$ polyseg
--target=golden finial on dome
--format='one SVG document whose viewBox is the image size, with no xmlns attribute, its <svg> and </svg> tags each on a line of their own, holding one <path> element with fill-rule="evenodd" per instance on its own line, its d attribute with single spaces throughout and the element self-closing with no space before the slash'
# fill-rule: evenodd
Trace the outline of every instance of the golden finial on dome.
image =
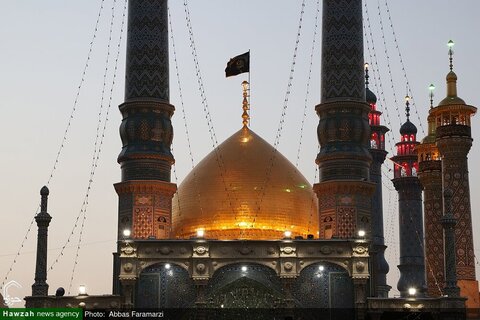
<svg viewBox="0 0 480 320">
<path fill-rule="evenodd" d="M 243 101 L 242 106 L 243 110 L 242 119 L 243 127 L 245 128 L 249 126 L 249 121 L 250 119 L 248 111 L 250 110 L 249 105 L 248 98 L 247 100 L 249 88 L 249 84 L 247 81 L 243 81 L 242 83 L 243 93 Z"/>
</svg>

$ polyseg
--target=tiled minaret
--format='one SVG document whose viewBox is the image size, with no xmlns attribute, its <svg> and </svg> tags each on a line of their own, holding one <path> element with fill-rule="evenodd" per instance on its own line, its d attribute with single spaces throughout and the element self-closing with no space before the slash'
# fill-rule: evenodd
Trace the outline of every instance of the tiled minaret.
<svg viewBox="0 0 480 320">
<path fill-rule="evenodd" d="M 171 166 L 175 161 L 170 149 L 173 136 L 171 120 L 175 107 L 169 103 L 169 61 L 167 0 L 129 0 L 126 70 L 125 102 L 119 106 L 123 118 L 120 128 L 120 133 L 123 145 L 122 150 L 118 158 L 122 172 L 122 182 L 114 184 L 119 197 L 119 211 L 118 234 L 120 240 L 124 229 L 130 229 L 132 239 L 164 239 L 170 237 L 171 225 L 171 201 L 177 186 L 170 182 Z"/>
<path fill-rule="evenodd" d="M 370 180 L 376 184 L 375 191 L 372 200 L 372 214 L 371 218 L 372 224 L 372 259 L 373 271 L 371 275 L 372 291 L 372 295 L 378 297 L 386 298 L 391 287 L 387 285 L 386 276 L 389 270 L 389 267 L 384 254 L 386 248 L 384 240 L 383 206 L 382 195 L 382 173 L 381 168 L 386 158 L 387 153 L 385 150 L 385 134 L 390 130 L 385 126 L 381 125 L 381 118 L 382 112 L 377 110 L 377 98 L 373 92 L 368 87 L 369 83 L 368 64 L 365 65 L 366 102 L 370 105 L 369 122 L 371 131 L 370 142 L 370 153 L 372 157 L 372 163 L 370 167 Z"/>
<path fill-rule="evenodd" d="M 399 195 L 399 219 L 400 263 L 398 267 L 400 271 L 400 278 L 398 282 L 397 287 L 402 297 L 409 296 L 409 288 L 414 288 L 420 296 L 426 292 L 423 238 L 422 199 L 422 190 L 420 182 L 417 176 L 418 168 L 417 156 L 415 148 L 420 143 L 416 141 L 417 128 L 409 119 L 409 98 L 407 95 L 406 100 L 406 109 L 407 121 L 400 127 L 401 141 L 396 144 L 397 155 L 391 158 L 394 163 L 394 178 L 392 181 Z"/>
<path fill-rule="evenodd" d="M 457 94 L 457 76 L 453 70 L 453 42 L 449 41 L 450 71 L 447 75 L 447 97 L 441 101 L 438 105 L 430 111 L 430 116 L 435 119 L 436 129 L 436 142 L 442 161 L 442 171 L 443 191 L 448 189 L 453 192 L 452 201 L 453 214 L 457 222 L 455 228 L 457 278 L 461 296 L 469 298 L 466 303 L 468 308 L 480 308 L 478 281 L 476 280 L 471 211 L 468 166 L 467 156 L 472 145 L 471 128 L 471 118 L 478 110 L 474 107 L 466 104 Z"/>
<path fill-rule="evenodd" d="M 425 257 L 427 288 L 428 296 L 433 297 L 438 297 L 443 295 L 444 280 L 445 276 L 444 269 L 444 251 L 443 228 L 441 222 L 443 209 L 442 183 L 441 162 L 438 150 L 435 143 L 436 135 L 435 119 L 432 115 L 428 115 L 428 134 L 416 148 L 417 152 L 419 167 L 418 176 L 423 188 L 424 212 L 425 252 Z M 434 84 L 430 85 L 430 110 L 433 110 L 433 96 Z"/>
<path fill-rule="evenodd" d="M 319 182 L 313 186 L 319 198 L 320 238 L 354 238 L 359 230 L 366 231 L 367 236 L 371 238 L 371 201 L 375 188 L 375 183 L 369 182 L 370 163 L 372 158 L 369 151 L 370 128 L 368 121 L 370 107 L 365 100 L 362 12 L 362 1 L 354 0 L 324 0 L 323 4 L 321 102 L 315 109 L 320 119 L 317 134 L 321 148 L 316 160 L 319 167 Z"/>
</svg>

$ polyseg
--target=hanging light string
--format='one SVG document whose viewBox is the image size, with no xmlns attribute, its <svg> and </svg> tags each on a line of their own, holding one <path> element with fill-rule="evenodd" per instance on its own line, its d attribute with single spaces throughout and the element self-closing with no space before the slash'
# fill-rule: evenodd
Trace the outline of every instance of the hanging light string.
<svg viewBox="0 0 480 320">
<path fill-rule="evenodd" d="M 384 187 L 390 191 L 395 191 L 394 186 L 393 188 L 393 184 L 391 181 L 392 178 L 388 176 L 388 174 L 383 170 L 381 170 L 382 174 L 385 179 L 382 179 L 382 183 Z M 383 163 L 382 166 L 383 169 L 388 169 L 388 171 L 392 171 L 384 164 L 386 163 Z M 384 182 L 386 181 L 390 182 L 388 183 Z"/>
<path fill-rule="evenodd" d="M 82 74 L 80 83 L 78 87 L 73 106 L 61 143 L 55 159 L 55 161 L 46 185 L 49 185 L 59 162 L 60 157 L 63 149 L 65 145 L 69 130 L 76 111 L 82 87 L 85 80 L 90 61 L 93 48 L 97 35 L 98 27 L 102 13 L 104 5 L 105 0 L 102 0 L 95 25 L 92 39 L 90 42 L 90 44 L 86 60 Z"/>
<path fill-rule="evenodd" d="M 219 168 L 220 176 L 225 193 L 226 193 L 230 208 L 237 221 L 237 218 L 232 200 L 232 195 L 233 195 L 235 202 L 238 203 L 237 197 L 233 188 L 228 188 L 225 176 L 226 176 L 226 171 L 224 162 L 215 132 L 213 122 L 209 108 L 202 77 L 201 74 L 198 56 L 195 43 L 193 29 L 188 4 L 188 0 L 184 0 L 184 9 L 186 22 L 189 36 L 191 51 L 193 57 L 199 91 L 200 93 L 201 101 L 205 115 L 214 152 L 216 161 Z"/>
<path fill-rule="evenodd" d="M 308 100 L 310 92 L 310 86 L 312 71 L 314 57 L 316 42 L 318 26 L 318 20 L 320 9 L 320 0 L 317 0 L 314 27 L 313 37 L 311 49 L 310 58 L 308 77 L 306 87 L 306 92 L 304 102 L 304 107 L 302 120 L 301 125 L 299 143 L 297 151 L 296 164 L 297 169 L 300 159 L 300 154 L 302 146 L 303 134 L 305 122 L 307 116 L 307 112 Z"/>
<path fill-rule="evenodd" d="M 381 27 L 383 43 L 385 48 L 385 53 L 387 61 L 388 72 L 390 76 L 390 82 L 394 97 L 398 117 L 400 120 L 400 114 L 394 88 L 389 56 L 387 48 L 381 13 L 380 4 L 379 0 L 378 1 L 378 13 Z M 407 92 L 411 92 L 407 77 L 406 76 L 405 68 L 396 37 L 394 33 L 395 42 L 399 55 L 405 79 L 407 83 Z M 439 291 L 442 292 L 441 288 L 433 271 L 432 265 L 427 256 L 425 256 L 425 261 L 428 269 L 432 275 Z M 373 43 L 373 36 L 371 30 L 370 20 L 368 14 L 368 8 L 365 2 L 365 8 L 367 19 L 367 24 L 370 31 L 369 33 L 372 43 L 374 53 L 375 63 L 378 65 Z M 420 236 L 420 232 L 415 226 L 415 232 L 417 240 L 422 249 L 424 249 L 424 238 Z M 370 55 L 370 59 L 372 59 L 372 55 L 371 55 L 368 36 L 364 25 L 365 36 L 366 34 L 367 47 Z M 388 114 L 388 108 L 383 108 L 386 112 L 388 125 L 391 127 L 390 117 Z M 387 10 L 390 21 L 390 25 L 393 32 L 393 25 L 387 4 Z M 383 93 L 383 89 L 380 79 L 379 81 L 382 93 L 382 99 L 386 105 Z M 411 210 L 407 209 L 410 221 L 413 221 Z M 390 133 L 389 138 L 390 145 L 393 150 L 394 143 L 390 142 L 393 138 Z M 422 122 L 418 115 L 417 109 L 416 111 L 420 126 L 422 126 Z M 385 185 L 390 192 L 393 190 Z M 375 75 L 373 80 L 377 81 L 377 77 Z M 388 177 L 383 171 L 383 175 L 388 178 Z M 422 130 L 424 134 L 423 127 Z"/>
<path fill-rule="evenodd" d="M 112 105 L 113 95 L 118 68 L 118 63 L 121 49 L 121 45 L 123 36 L 127 9 L 127 0 L 124 0 L 122 19 L 119 38 L 117 45 L 117 48 L 112 79 L 112 83 L 110 89 L 108 103 L 105 114 L 102 131 L 100 136 L 100 140 L 92 158 L 91 173 L 86 193 L 84 199 L 83 217 L 80 229 L 72 271 L 68 291 L 69 295 L 72 286 L 79 258 L 79 254 L 86 220 L 86 216 L 89 196 L 100 157 L 109 118 L 109 113 Z M 102 111 L 106 86 L 107 82 L 107 75 L 109 71 L 111 42 L 115 19 L 115 12 L 116 0 L 113 0 L 108 44 L 107 47 L 107 55 L 105 63 L 105 67 L 104 80 L 102 88 L 102 94 L 100 108 Z M 99 120 L 97 130 L 96 144 L 99 137 L 99 130 L 101 123 L 101 117 L 102 113 L 100 110 L 99 115 Z M 81 209 L 80 214 L 83 213 Z"/>
<path fill-rule="evenodd" d="M 195 169 L 194 171 L 195 163 L 192 151 L 191 144 L 190 136 L 188 126 L 187 118 L 185 110 L 181 80 L 178 63 L 177 53 L 174 36 L 174 33 L 170 9 L 168 6 L 168 15 L 170 31 L 170 37 L 172 44 L 173 54 L 179 94 L 183 122 L 187 141 L 188 151 L 189 153 L 194 180 L 195 189 L 197 192 L 197 198 L 200 210 L 202 217 L 204 212 L 203 207 L 201 200 L 201 195 L 200 190 L 202 189 L 198 186 L 197 179 L 197 175 Z M 181 211 L 179 190 L 178 187 L 176 191 L 177 197 L 177 202 L 180 213 Z M 175 162 L 173 166 L 174 172 L 175 180 L 178 185 L 178 178 L 176 170 L 176 165 Z M 172 154 L 173 152 L 173 145 L 172 147 Z"/>
<path fill-rule="evenodd" d="M 422 226 L 421 230 L 418 229 L 416 225 L 414 225 L 415 231 L 415 235 L 420 247 L 424 253 L 424 260 L 426 264 L 426 267 L 432 276 L 434 280 L 436 286 L 442 297 L 443 295 L 443 291 L 438 281 L 428 257 L 425 253 L 425 244 L 424 246 L 425 240 L 423 226 Z M 410 223 L 413 224 L 414 220 L 412 214 L 413 208 L 410 207 L 407 201 L 406 212 L 408 212 L 408 218 Z M 423 235 L 422 237 L 420 234 L 421 232 Z"/>
<path fill-rule="evenodd" d="M 80 95 L 87 73 L 91 56 L 97 35 L 99 23 L 101 18 L 105 0 L 102 0 L 99 8 L 92 38 L 90 42 L 86 60 L 81 76 L 80 82 L 78 86 L 73 105 L 72 110 L 68 119 L 58 151 L 57 151 L 55 160 L 49 176 L 47 180 L 46 186 L 49 186 L 52 179 L 58 166 L 61 154 L 67 141 L 67 137 L 77 108 Z M 34 218 L 32 218 L 30 222 L 24 237 L 6 274 L 4 277 L 0 286 L 0 290 L 2 290 L 9 276 L 13 270 L 13 268 L 24 247 L 34 223 Z M 34 211 L 36 216 L 40 207 L 39 203 L 37 207 Z"/>
<path fill-rule="evenodd" d="M 408 77 L 407 76 L 406 68 L 403 59 L 397 39 L 396 33 L 394 27 L 387 0 L 385 0 L 385 5 L 387 14 L 389 21 L 390 27 L 393 35 L 395 47 L 396 47 L 401 65 L 404 78 L 407 88 L 407 94 L 411 97 L 412 105 L 416 108 L 414 108 L 417 118 L 420 127 L 423 135 L 425 135 L 425 131 L 422 122 L 423 122 L 419 115 L 417 106 L 416 105 Z"/>
<path fill-rule="evenodd" d="M 391 68 L 390 60 L 390 56 L 388 50 L 388 46 L 387 46 L 385 34 L 383 22 L 380 5 L 380 2 L 378 1 L 378 5 L 377 7 L 378 11 L 378 15 L 380 26 L 382 39 L 384 47 L 384 51 L 387 64 L 387 68 L 389 77 L 391 90 L 393 95 L 395 108 L 397 112 L 399 123 L 402 123 L 401 116 L 401 112 L 400 112 L 393 79 L 393 74 Z"/>
<path fill-rule="evenodd" d="M 67 246 L 74 234 L 79 222 L 81 217 L 85 214 L 86 208 L 88 204 L 88 199 L 91 187 L 93 181 L 93 177 L 95 170 L 94 168 L 98 151 L 98 146 L 100 131 L 102 120 L 103 106 L 106 84 L 106 78 L 108 71 L 108 65 L 106 64 L 104 72 L 103 83 L 101 95 L 101 99 L 99 108 L 97 124 L 95 140 L 94 145 L 94 152 L 93 152 L 89 178 L 86 191 L 84 197 L 81 207 L 80 211 L 75 218 L 74 225 L 63 247 Z M 49 269 L 50 272 L 55 265 L 60 257 L 63 256 L 64 250 L 61 250 L 58 256 L 54 260 Z M 110 51 L 111 33 L 110 38 L 108 42 L 107 49 L 108 47 L 106 61 L 108 62 L 110 55 Z M 112 30 L 112 22 L 110 22 L 110 34 Z M 112 8 L 112 16 L 113 14 L 114 5 Z"/>
<path fill-rule="evenodd" d="M 443 295 L 443 291 L 437 278 L 433 270 L 432 264 L 429 260 L 427 255 L 424 255 L 425 264 L 426 269 L 432 276 L 434 280 L 436 286 L 441 295 Z M 423 226 L 420 231 L 415 224 L 414 228 L 415 230 L 415 235 L 420 247 L 421 247 L 423 252 L 425 252 L 425 240 L 424 235 L 422 236 L 419 234 L 423 233 Z M 413 208 L 410 207 L 407 201 L 407 205 L 405 211 L 408 212 L 408 219 L 411 224 L 413 223 L 413 218 L 412 214 Z M 397 251 L 396 247 L 396 243 L 397 243 L 396 239 L 392 239 L 390 243 L 394 246 L 393 250 L 396 252 Z M 390 236 L 393 235 L 394 229 L 393 224 L 389 225 L 390 232 Z M 396 191 L 393 189 L 387 188 L 390 192 L 388 193 Z M 382 170 L 383 175 L 388 178 L 387 174 Z M 395 261 L 398 261 L 396 254 L 395 256 Z M 389 196 L 389 202 L 390 200 L 390 194 Z M 393 222 L 393 220 L 389 221 Z M 393 184 L 392 182 L 389 183 Z M 397 211 L 399 210 L 394 210 Z"/>
<path fill-rule="evenodd" d="M 380 75 L 378 62 L 370 20 L 368 8 L 366 1 L 365 0 L 364 6 L 365 8 L 366 24 L 367 25 L 363 24 L 364 31 L 364 35 L 366 42 L 367 52 L 368 52 L 370 61 L 375 65 L 371 70 L 373 75 L 375 90 L 380 99 L 378 99 L 378 104 L 384 112 L 387 127 L 391 129 L 385 134 L 385 135 L 389 144 L 389 150 L 391 154 L 394 151 L 395 141 L 394 142 L 392 123 L 390 114 L 387 102 L 385 97 L 383 85 Z M 368 32 L 366 31 L 368 26 Z"/>
<path fill-rule="evenodd" d="M 394 261 L 393 265 L 395 265 L 398 260 L 397 245 L 399 237 L 396 231 L 395 225 L 398 225 L 398 219 L 397 208 L 398 200 L 397 202 L 398 195 L 396 191 L 392 189 L 388 189 L 388 205 L 387 232 L 385 236 L 385 244 L 388 246 L 386 251 L 389 262 L 391 266 Z M 393 268 L 396 278 L 400 278 L 400 274 L 398 268 Z M 392 286 L 392 290 L 393 290 L 398 294 L 400 293 L 396 288 Z"/>
<path fill-rule="evenodd" d="M 84 247 L 93 245 L 105 243 L 109 243 L 113 244 L 116 243 L 116 239 L 113 239 L 109 240 L 103 240 L 88 242 L 83 242 L 81 246 Z M 33 250 L 29 251 L 25 251 L 20 255 L 36 254 L 36 250 Z M 59 247 L 51 248 L 48 249 L 48 252 L 59 250 L 63 247 L 60 246 Z M 1 257 L 15 256 L 15 253 L 12 253 L 8 254 L 0 254 L 0 258 Z M 67 247 L 70 248 L 74 248 L 75 246 L 76 245 L 71 245 Z"/>
<path fill-rule="evenodd" d="M 168 9 L 167 7 L 168 13 L 170 32 L 170 38 L 172 43 L 173 55 L 178 87 L 181 106 L 182 118 L 184 126 L 187 142 L 188 149 L 191 163 L 191 167 L 194 168 L 195 167 L 195 163 L 192 151 L 191 144 L 190 136 L 188 126 L 187 118 L 184 105 L 183 93 L 178 63 L 177 54 L 174 36 L 174 32 L 172 23 L 172 19 L 169 6 Z"/>
<path fill-rule="evenodd" d="M 265 177 L 260 190 L 260 198 L 257 202 L 257 211 L 253 217 L 250 227 L 253 228 L 256 222 L 256 218 L 260 212 L 263 200 L 266 194 L 266 189 L 268 185 L 275 162 L 280 141 L 282 135 L 283 127 L 288 106 L 289 99 L 292 88 L 293 82 L 293 78 L 295 71 L 296 59 L 301 36 L 301 31 L 303 23 L 304 11 L 305 13 L 306 0 L 302 0 L 301 8 L 296 38 L 291 67 L 286 91 L 280 119 L 276 134 L 272 152 L 269 160 L 270 162 L 266 169 L 265 173 Z"/>
</svg>

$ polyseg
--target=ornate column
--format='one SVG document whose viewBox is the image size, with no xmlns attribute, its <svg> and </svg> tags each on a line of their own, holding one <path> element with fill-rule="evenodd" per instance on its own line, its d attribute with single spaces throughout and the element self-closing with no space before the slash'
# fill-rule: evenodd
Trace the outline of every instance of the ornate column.
<svg viewBox="0 0 480 320">
<path fill-rule="evenodd" d="M 365 101 L 365 86 L 363 70 L 364 61 L 363 50 L 362 1 L 354 0 L 324 0 L 323 6 L 322 63 L 322 74 L 321 103 L 315 107 L 320 120 L 317 130 L 317 134 L 321 148 L 316 160 L 319 167 L 319 182 L 313 186 L 319 200 L 320 238 L 354 238 L 360 228 L 367 232 L 367 236 L 371 237 L 371 199 L 375 189 L 375 184 L 368 181 L 371 156 L 368 150 L 370 131 L 368 120 L 370 108 Z"/>
<path fill-rule="evenodd" d="M 442 290 L 444 286 L 444 248 L 443 229 L 441 224 L 443 203 L 441 162 L 438 150 L 435 144 L 436 135 L 435 128 L 435 118 L 430 115 L 428 118 L 428 134 L 416 148 L 417 152 L 419 168 L 418 177 L 423 188 L 424 220 L 425 244 L 425 253 L 426 275 L 428 296 L 433 297 L 439 297 L 443 295 Z M 431 100 L 433 109 L 433 94 L 431 91 Z"/>
<path fill-rule="evenodd" d="M 355 304 L 356 320 L 361 320 L 365 319 L 366 313 L 367 303 L 366 305 L 367 299 L 366 301 L 367 283 L 367 279 L 359 278 L 353 280 L 354 284 L 354 294 Z"/>
<path fill-rule="evenodd" d="M 471 126 L 471 117 L 478 111 L 474 106 L 468 105 L 457 94 L 457 76 L 453 70 L 453 41 L 449 41 L 450 71 L 447 75 L 447 95 L 438 105 L 430 111 L 430 115 L 435 118 L 436 128 L 436 142 L 442 161 L 442 176 L 443 190 L 451 189 L 452 193 L 452 213 L 457 222 L 455 226 L 455 246 L 457 279 L 460 290 L 460 295 L 468 298 L 466 304 L 468 308 L 480 309 L 479 288 L 475 272 L 475 257 L 474 252 L 469 183 L 468 162 L 468 154 L 472 145 Z"/>
<path fill-rule="evenodd" d="M 49 190 L 45 185 L 40 191 L 41 197 L 41 211 L 34 217 L 38 227 L 36 260 L 35 281 L 32 287 L 32 296 L 48 296 L 48 289 L 49 287 L 46 281 L 47 277 L 47 259 L 48 237 L 48 227 L 52 217 L 47 212 L 47 205 Z"/>
<path fill-rule="evenodd" d="M 119 217 L 118 228 L 119 240 L 124 229 L 130 229 L 132 239 L 165 239 L 170 237 L 171 225 L 171 200 L 176 189 L 176 185 L 170 182 L 171 166 L 175 161 L 170 149 L 173 137 L 171 118 L 174 112 L 174 106 L 169 103 L 169 84 L 168 25 L 167 0 L 133 0 L 129 2 L 125 96 L 125 101 L 119 108 L 123 117 L 120 130 L 123 147 L 118 159 L 122 172 L 122 182 L 115 184 L 115 188 L 119 196 Z"/>
<path fill-rule="evenodd" d="M 134 293 L 136 280 L 132 279 L 121 279 L 120 281 L 121 285 L 123 300 L 124 298 L 122 308 L 129 309 L 133 308 L 134 306 Z"/>
<path fill-rule="evenodd" d="M 358 239 L 353 243 L 352 252 L 352 276 L 354 288 L 354 306 L 356 315 L 355 319 L 362 320 L 365 318 L 367 309 L 368 282 L 371 272 L 369 268 L 369 248 L 372 244 L 363 239 Z"/>
<path fill-rule="evenodd" d="M 444 214 L 441 220 L 442 225 L 444 229 L 445 247 L 444 249 L 445 253 L 445 284 L 444 293 L 449 297 L 454 298 L 460 296 L 460 289 L 457 285 L 457 274 L 456 267 L 457 269 L 455 249 L 456 244 L 455 241 L 455 226 L 457 222 L 452 213 L 452 199 L 453 193 L 449 188 L 444 191 Z"/>
<path fill-rule="evenodd" d="M 135 287 L 141 270 L 138 265 L 137 245 L 131 240 L 118 241 L 119 255 L 119 266 L 118 277 L 119 285 L 123 299 L 123 308 L 133 308 L 135 305 Z"/>
</svg>

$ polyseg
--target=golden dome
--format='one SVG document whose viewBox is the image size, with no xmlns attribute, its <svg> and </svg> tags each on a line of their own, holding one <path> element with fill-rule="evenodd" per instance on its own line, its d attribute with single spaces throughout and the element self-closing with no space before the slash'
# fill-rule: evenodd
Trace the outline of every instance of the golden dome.
<svg viewBox="0 0 480 320">
<path fill-rule="evenodd" d="M 277 151 L 274 157 L 274 164 L 272 168 L 272 158 L 275 152 L 273 147 L 247 127 L 244 127 L 222 143 L 218 148 L 206 156 L 189 174 L 180 185 L 172 203 L 173 236 L 177 238 L 189 238 L 196 235 L 196 230 L 204 229 L 206 238 L 225 239 L 283 239 L 284 231 L 288 230 L 292 232 L 292 236 L 314 234 L 318 232 L 318 219 L 317 198 L 308 182 L 292 163 Z"/>
</svg>

